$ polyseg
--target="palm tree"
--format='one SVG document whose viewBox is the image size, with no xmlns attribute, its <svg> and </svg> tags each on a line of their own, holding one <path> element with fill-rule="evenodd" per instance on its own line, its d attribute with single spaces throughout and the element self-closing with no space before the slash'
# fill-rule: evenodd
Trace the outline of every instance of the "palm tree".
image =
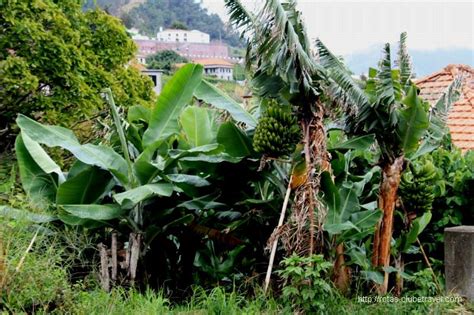
<svg viewBox="0 0 474 315">
<path fill-rule="evenodd" d="M 328 95 L 347 109 L 346 122 L 346 127 L 349 134 L 360 136 L 361 135 L 374 134 L 380 153 L 379 163 L 382 170 L 382 176 L 379 191 L 378 207 L 383 211 L 383 217 L 376 227 L 373 246 L 372 263 L 373 267 L 388 267 L 390 262 L 390 245 L 392 237 L 393 217 L 401 175 L 406 165 L 408 156 L 412 157 L 428 152 L 436 147 L 439 140 L 439 132 L 446 121 L 445 117 L 452 103 L 456 100 L 454 91 L 459 85 L 456 79 L 433 109 L 418 96 L 417 89 L 412 80 L 412 70 L 410 58 L 407 52 L 406 43 L 406 33 L 402 33 L 400 37 L 398 56 L 396 64 L 399 68 L 392 68 L 390 44 L 385 44 L 383 51 L 383 56 L 377 69 L 370 68 L 366 88 L 362 89 L 355 81 L 345 67 L 324 45 L 320 40 L 316 41 L 320 61 L 327 71 L 328 77 L 326 89 Z M 386 294 L 388 286 L 388 274 L 385 272 L 383 285 L 378 288 L 380 293 Z"/>
<path fill-rule="evenodd" d="M 267 0 L 256 14 L 249 12 L 239 0 L 225 0 L 231 22 L 242 31 L 242 37 L 248 42 L 246 59 L 247 63 L 247 70 L 253 73 L 252 80 L 253 94 L 261 99 L 272 98 L 278 99 L 280 103 L 291 106 L 297 115 L 302 131 L 307 174 L 304 182 L 296 192 L 294 213 L 304 214 L 297 224 L 306 227 L 297 231 L 307 233 L 301 236 L 296 235 L 293 249 L 312 254 L 315 250 L 314 231 L 315 225 L 322 225 L 321 219 L 316 224 L 314 212 L 317 208 L 318 180 L 318 170 L 329 168 L 329 158 L 326 148 L 326 136 L 323 125 L 324 107 L 319 97 L 322 92 L 321 80 L 325 77 L 325 71 L 315 60 L 311 52 L 309 39 L 294 0 Z"/>
</svg>

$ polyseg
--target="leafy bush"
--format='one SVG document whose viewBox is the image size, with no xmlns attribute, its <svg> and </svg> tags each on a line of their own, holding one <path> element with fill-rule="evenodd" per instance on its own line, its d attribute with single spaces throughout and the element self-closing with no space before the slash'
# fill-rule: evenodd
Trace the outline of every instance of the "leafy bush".
<svg viewBox="0 0 474 315">
<path fill-rule="evenodd" d="M 282 292 L 282 296 L 284 303 L 288 305 L 289 309 L 294 310 L 302 310 L 308 313 L 320 312 L 325 310 L 326 306 L 325 301 L 329 301 L 334 289 L 328 279 L 328 273 L 333 264 L 324 260 L 323 255 L 315 255 L 307 257 L 303 257 L 293 254 L 292 256 L 285 258 L 282 262 L 283 269 L 278 272 L 285 282 Z"/>
<path fill-rule="evenodd" d="M 81 1 L 75 0 L 56 1 L 48 0 L 35 0 L 27 3 L 16 1 L 0 1 L 0 23 L 2 27 L 2 38 L 0 45 L 0 130 L 9 129 L 11 134 L 14 120 L 18 113 L 34 116 L 46 122 L 70 127 L 74 125 L 76 130 L 82 130 L 88 136 L 89 126 L 77 123 L 97 114 L 105 105 L 99 94 L 104 87 L 111 87 L 120 106 L 128 106 L 140 104 L 148 107 L 154 97 L 151 80 L 141 75 L 137 69 L 128 66 L 129 61 L 134 57 L 136 47 L 119 20 L 100 10 L 94 10 L 85 12 L 81 10 Z"/>
<path fill-rule="evenodd" d="M 429 268 L 426 268 L 416 272 L 412 276 L 407 279 L 409 289 L 406 293 L 407 296 L 416 296 L 420 297 L 435 296 L 439 293 L 438 287 L 436 282 L 434 282 L 432 272 Z"/>
<path fill-rule="evenodd" d="M 152 55 L 147 56 L 146 60 L 147 68 L 152 69 L 159 69 L 167 71 L 171 71 L 174 64 L 183 63 L 187 63 L 188 61 L 187 59 L 181 56 L 172 50 L 164 50 Z"/>
<path fill-rule="evenodd" d="M 453 147 L 452 149 L 440 148 L 432 152 L 433 153 L 425 158 L 431 160 L 437 169 L 439 179 L 434 187 L 435 197 L 433 202 L 432 217 L 431 224 L 428 225 L 424 233 L 420 236 L 420 240 L 424 246 L 436 270 L 443 272 L 444 248 L 444 228 L 459 225 L 474 225 L 474 219 L 474 152 L 470 151 L 463 154 L 459 149 Z"/>
</svg>

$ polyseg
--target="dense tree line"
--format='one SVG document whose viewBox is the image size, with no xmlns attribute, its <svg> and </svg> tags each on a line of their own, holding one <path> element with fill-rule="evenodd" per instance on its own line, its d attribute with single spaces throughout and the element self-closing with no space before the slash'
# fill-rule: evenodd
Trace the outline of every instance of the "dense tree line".
<svg viewBox="0 0 474 315">
<path fill-rule="evenodd" d="M 149 104 L 153 98 L 150 80 L 140 74 L 138 70 L 128 65 L 135 55 L 136 47 L 119 20 L 98 9 L 85 11 L 81 10 L 81 0 L 54 1 L 50 0 L 35 0 L 28 3 L 13 1 L 0 2 L 0 26 L 2 30 L 0 37 L 0 130 L 5 131 L 0 134 L 0 144 L 4 144 L 4 137 L 13 136 L 14 120 L 18 113 L 36 117 L 45 122 L 70 126 L 79 120 L 86 120 L 97 113 L 103 106 L 104 101 L 101 95 L 103 88 L 110 87 L 116 96 L 117 102 L 120 106 L 143 105 Z"/>
<path fill-rule="evenodd" d="M 179 63 L 187 63 L 188 61 L 186 58 L 181 56 L 174 51 L 170 50 L 165 50 L 156 53 L 147 57 L 146 60 L 147 67 L 150 69 L 160 69 L 168 71 L 171 71 L 173 65 Z"/>
</svg>

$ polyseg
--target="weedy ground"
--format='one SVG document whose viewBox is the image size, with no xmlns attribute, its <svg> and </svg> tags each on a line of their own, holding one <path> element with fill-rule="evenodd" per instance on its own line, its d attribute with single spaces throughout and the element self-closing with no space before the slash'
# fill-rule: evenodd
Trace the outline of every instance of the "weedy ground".
<svg viewBox="0 0 474 315">
<path fill-rule="evenodd" d="M 219 287 L 209 290 L 197 287 L 191 297 L 187 300 L 171 302 L 169 298 L 162 293 L 149 290 L 141 292 L 132 289 L 116 288 L 108 293 L 101 290 L 95 276 L 93 262 L 83 262 L 84 251 L 94 251 L 94 239 L 78 230 L 62 231 L 60 235 L 52 226 L 38 226 L 16 220 L 0 219 L 0 232 L 3 255 L 0 261 L 1 274 L 0 283 L 0 314 L 230 314 L 293 314 L 298 309 L 282 298 L 263 295 L 262 290 L 256 290 L 257 294 L 246 296 L 246 292 L 228 292 Z M 324 313 L 330 314 L 472 314 L 473 306 L 460 303 L 391 303 L 365 304 L 335 294 L 323 302 L 326 306 Z M 92 270 L 92 273 L 81 273 L 77 270 Z"/>
</svg>

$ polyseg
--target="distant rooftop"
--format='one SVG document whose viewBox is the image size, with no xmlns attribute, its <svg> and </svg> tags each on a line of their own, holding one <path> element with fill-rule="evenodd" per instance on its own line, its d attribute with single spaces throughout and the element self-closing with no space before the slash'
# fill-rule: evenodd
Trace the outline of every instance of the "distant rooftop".
<svg viewBox="0 0 474 315">
<path fill-rule="evenodd" d="M 416 85 L 420 88 L 420 96 L 422 97 L 433 105 L 440 98 L 443 93 L 455 78 L 459 74 L 462 78 L 461 94 L 459 99 L 453 106 L 448 117 L 448 126 L 450 130 L 453 143 L 463 151 L 470 150 L 474 150 L 474 69 L 468 65 L 450 64 L 440 71 L 415 81 Z"/>
<path fill-rule="evenodd" d="M 169 31 L 176 32 L 187 32 L 202 33 L 207 34 L 198 30 L 187 30 L 179 29 L 175 29 L 167 28 L 169 29 L 164 29 L 163 32 Z"/>
<path fill-rule="evenodd" d="M 207 58 L 203 59 L 193 59 L 194 62 L 200 64 L 204 66 L 212 66 L 227 67 L 232 68 L 233 66 L 233 64 L 225 60 L 217 58 Z"/>
</svg>

